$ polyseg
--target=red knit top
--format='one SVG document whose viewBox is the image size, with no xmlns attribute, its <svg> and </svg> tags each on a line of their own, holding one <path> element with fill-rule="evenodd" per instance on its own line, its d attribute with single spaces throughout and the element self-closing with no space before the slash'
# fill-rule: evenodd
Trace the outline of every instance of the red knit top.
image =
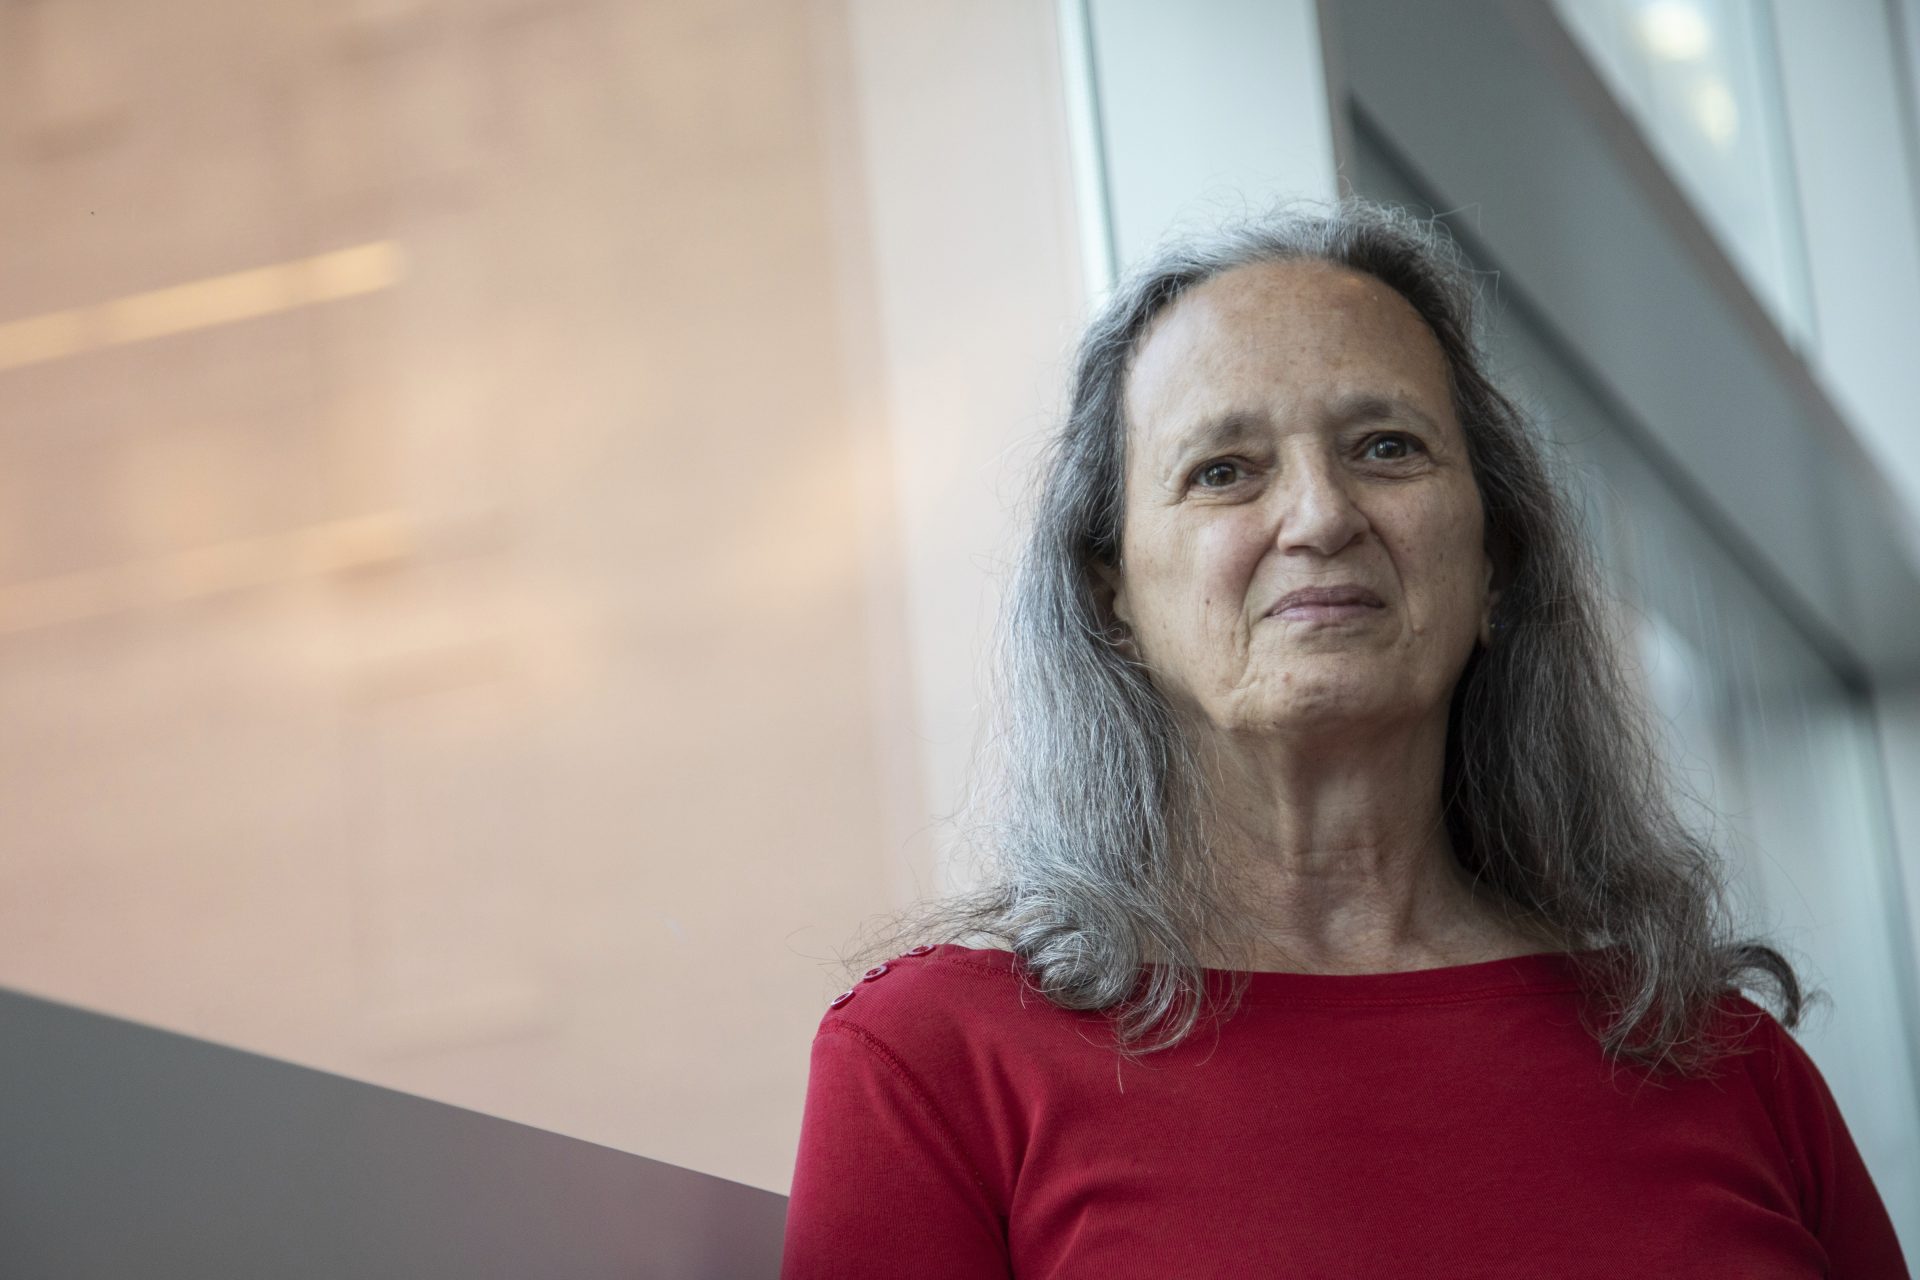
<svg viewBox="0 0 1920 1280">
<path fill-rule="evenodd" d="M 1243 1006 L 1228 1020 L 1203 1020 L 1183 1045 L 1131 1064 L 1118 1057 L 1103 1014 L 1060 1011 L 1024 985 L 1012 952 L 940 945 L 879 965 L 826 1012 L 816 1035 L 785 1236 L 783 1280 L 835 1278 L 1081 1280 L 1430 1276 L 1556 1280 L 1695 1277 L 1893 1280 L 1909 1275 L 1887 1212 L 1819 1070 L 1772 1016 L 1740 995 L 1726 996 L 1726 1023 L 1750 1052 L 1722 1061 L 1713 1080 L 1682 1080 L 1609 1065 L 1581 1021 L 1571 959 L 1558 953 L 1385 975 L 1254 973 Z"/>
</svg>

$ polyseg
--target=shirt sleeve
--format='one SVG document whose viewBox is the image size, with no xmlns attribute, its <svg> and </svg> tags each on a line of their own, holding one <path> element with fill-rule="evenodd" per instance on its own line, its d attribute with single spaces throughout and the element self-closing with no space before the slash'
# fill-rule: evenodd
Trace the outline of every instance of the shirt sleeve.
<svg viewBox="0 0 1920 1280">
<path fill-rule="evenodd" d="M 1804 1220 L 1828 1254 L 1831 1280 L 1912 1280 L 1889 1214 L 1822 1074 L 1798 1041 L 1769 1017 L 1775 1068 L 1773 1085 L 1780 1109 L 1782 1136 L 1800 1182 Z"/>
<path fill-rule="evenodd" d="M 888 1046 L 857 1023 L 835 1020 L 824 1023 L 813 1041 L 808 1085 L 784 1238 L 781 1280 L 845 1280 L 911 1276 L 918 1280 L 986 1280 L 1011 1276 L 1005 1221 L 943 1114 L 917 1078 Z"/>
</svg>

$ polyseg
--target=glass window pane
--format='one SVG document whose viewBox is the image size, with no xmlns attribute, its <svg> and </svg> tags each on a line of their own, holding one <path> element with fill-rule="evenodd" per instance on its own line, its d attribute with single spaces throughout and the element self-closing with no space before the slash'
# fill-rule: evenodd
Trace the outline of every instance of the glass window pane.
<svg viewBox="0 0 1920 1280">
<path fill-rule="evenodd" d="M 1556 0 L 1555 8 L 1600 75 L 1774 317 L 1796 345 L 1809 346 L 1813 339 L 1813 321 L 1769 10 L 1765 0 Z"/>
</svg>

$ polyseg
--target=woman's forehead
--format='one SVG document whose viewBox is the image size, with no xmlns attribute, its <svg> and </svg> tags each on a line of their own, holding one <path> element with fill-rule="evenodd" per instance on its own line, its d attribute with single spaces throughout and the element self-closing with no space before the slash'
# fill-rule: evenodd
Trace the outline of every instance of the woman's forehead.
<svg viewBox="0 0 1920 1280">
<path fill-rule="evenodd" d="M 1138 343 L 1125 390 L 1127 421 L 1136 429 L 1150 429 L 1219 399 L 1243 400 L 1250 391 L 1282 397 L 1294 390 L 1317 397 L 1386 393 L 1426 402 L 1437 413 L 1447 409 L 1446 364 L 1437 339 L 1406 298 L 1375 277 L 1323 262 L 1309 260 L 1254 264 L 1234 269 L 1193 288 L 1155 317 Z"/>
</svg>

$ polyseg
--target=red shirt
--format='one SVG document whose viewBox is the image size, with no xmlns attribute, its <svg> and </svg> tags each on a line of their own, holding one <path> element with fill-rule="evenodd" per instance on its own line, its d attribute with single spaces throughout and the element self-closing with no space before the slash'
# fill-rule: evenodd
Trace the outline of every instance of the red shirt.
<svg viewBox="0 0 1920 1280">
<path fill-rule="evenodd" d="M 1063 1011 L 1021 986 L 1013 953 L 945 945 L 892 961 L 824 1016 L 816 1036 L 786 1230 L 783 1278 L 1098 1280 L 1185 1277 L 1510 1277 L 1516 1280 L 1671 1278 L 1894 1280 L 1909 1275 L 1888 1215 L 1819 1071 L 1772 1016 L 1737 994 L 1730 1006 L 1762 1017 L 1743 1034 L 1756 1053 L 1721 1060 L 1716 1080 L 1650 1080 L 1629 1066 L 1611 1069 L 1580 1020 L 1571 960 L 1553 954 L 1410 972 L 1351 976 L 1254 972 L 1243 1007 L 1227 1021 L 1203 1019 L 1187 1043 L 1133 1065 L 1119 1059 L 1101 1014 Z"/>
</svg>

